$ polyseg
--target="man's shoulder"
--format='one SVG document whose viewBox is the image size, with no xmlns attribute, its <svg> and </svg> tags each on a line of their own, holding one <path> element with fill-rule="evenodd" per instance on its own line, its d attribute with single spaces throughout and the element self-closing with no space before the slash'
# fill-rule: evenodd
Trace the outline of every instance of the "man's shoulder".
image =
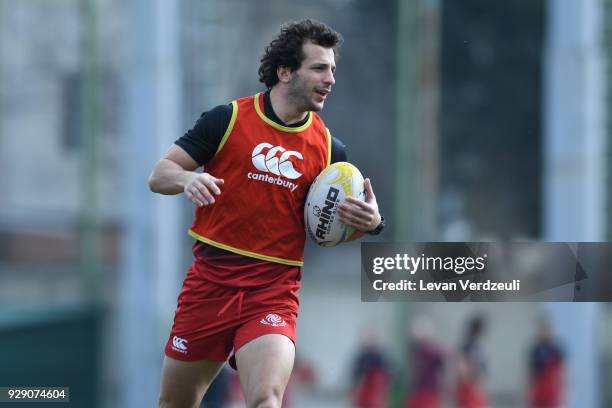
<svg viewBox="0 0 612 408">
<path fill-rule="evenodd" d="M 227 104 L 215 106 L 208 110 L 203 112 L 197 122 L 198 125 L 203 126 L 209 125 L 212 123 L 219 123 L 226 124 L 230 121 L 233 111 L 233 106 L 231 102 Z"/>
</svg>

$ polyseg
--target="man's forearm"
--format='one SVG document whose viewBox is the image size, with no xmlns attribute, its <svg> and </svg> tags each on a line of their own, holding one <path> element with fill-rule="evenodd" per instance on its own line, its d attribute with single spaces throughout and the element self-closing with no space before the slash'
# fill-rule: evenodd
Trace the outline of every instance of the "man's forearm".
<svg viewBox="0 0 612 408">
<path fill-rule="evenodd" d="M 172 195 L 182 193 L 186 184 L 194 174 L 193 172 L 184 170 L 182 167 L 170 160 L 166 159 L 161 159 L 155 165 L 149 179 L 149 186 L 152 192 L 168 195 Z"/>
</svg>

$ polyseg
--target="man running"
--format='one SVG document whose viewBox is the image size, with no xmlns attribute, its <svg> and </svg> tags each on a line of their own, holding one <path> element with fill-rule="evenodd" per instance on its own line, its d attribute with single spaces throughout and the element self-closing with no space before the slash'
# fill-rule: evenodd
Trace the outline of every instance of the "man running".
<svg viewBox="0 0 612 408">
<path fill-rule="evenodd" d="M 282 26 L 279 35 L 266 47 L 259 71 L 260 81 L 267 85 L 267 92 L 238 99 L 227 105 L 221 105 L 202 115 L 193 128 L 171 146 L 165 157 L 156 163 L 149 180 L 151 191 L 163 194 L 183 194 L 196 205 L 195 219 L 188 233 L 196 240 L 193 250 L 195 259 L 188 271 L 179 297 L 174 322 L 165 351 L 159 407 L 197 407 L 206 390 L 230 355 L 230 365 L 237 369 L 248 407 L 279 407 L 292 369 L 295 356 L 295 334 L 305 235 L 303 212 L 305 199 L 311 182 L 330 162 L 347 160 L 343 144 L 332 136 L 316 112 L 321 110 L 335 82 L 335 58 L 342 39 L 340 34 L 320 22 L 304 20 Z M 370 181 L 365 179 L 366 201 L 350 197 L 338 207 L 338 215 L 342 222 L 363 232 L 378 233 L 384 225 Z M 203 165 L 204 173 L 194 171 Z"/>
</svg>

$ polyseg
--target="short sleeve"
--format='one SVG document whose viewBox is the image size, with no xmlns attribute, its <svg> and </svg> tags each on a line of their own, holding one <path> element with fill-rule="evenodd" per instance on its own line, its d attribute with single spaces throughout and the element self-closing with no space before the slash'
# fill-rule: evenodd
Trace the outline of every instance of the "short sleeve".
<svg viewBox="0 0 612 408">
<path fill-rule="evenodd" d="M 217 151 L 224 134 L 230 122 L 232 114 L 232 104 L 220 105 L 202 114 L 193 127 L 180 138 L 173 142 L 187 152 L 201 167 L 213 157 Z"/>
</svg>

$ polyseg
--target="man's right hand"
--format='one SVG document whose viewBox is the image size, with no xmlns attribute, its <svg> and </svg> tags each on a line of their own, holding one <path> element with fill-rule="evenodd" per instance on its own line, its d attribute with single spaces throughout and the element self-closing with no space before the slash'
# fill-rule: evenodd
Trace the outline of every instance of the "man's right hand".
<svg viewBox="0 0 612 408">
<path fill-rule="evenodd" d="M 152 191 L 160 194 L 169 195 L 174 195 L 184 192 L 188 199 L 192 201 L 195 205 L 202 206 L 209 205 L 215 203 L 215 195 L 221 194 L 220 186 L 224 183 L 224 179 L 219 179 L 208 173 L 199 173 L 195 171 L 199 166 L 183 149 L 176 145 L 172 145 L 164 158 L 160 159 L 155 165 L 149 178 L 149 186 Z"/>
<path fill-rule="evenodd" d="M 184 188 L 184 192 L 188 199 L 192 201 L 195 205 L 202 206 L 210 205 L 215 203 L 214 195 L 220 195 L 221 191 L 219 187 L 224 184 L 224 180 L 215 177 L 208 173 L 199 173 L 189 172 L 189 178 L 186 182 Z"/>
</svg>

